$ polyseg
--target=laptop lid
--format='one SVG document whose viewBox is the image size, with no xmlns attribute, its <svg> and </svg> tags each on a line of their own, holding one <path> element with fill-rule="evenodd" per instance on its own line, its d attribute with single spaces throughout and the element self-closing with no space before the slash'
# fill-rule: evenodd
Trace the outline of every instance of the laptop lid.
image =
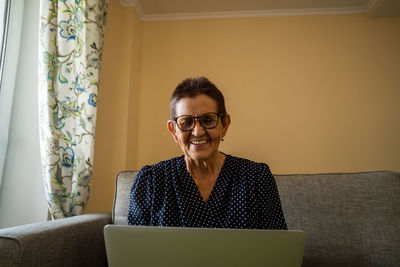
<svg viewBox="0 0 400 267">
<path fill-rule="evenodd" d="M 108 262 L 110 267 L 132 266 L 272 266 L 276 267 L 285 266 L 301 266 L 305 240 L 305 232 L 295 230 L 261 230 L 193 228 L 114 225 L 107 225 L 104 229 L 104 233 Z"/>
</svg>

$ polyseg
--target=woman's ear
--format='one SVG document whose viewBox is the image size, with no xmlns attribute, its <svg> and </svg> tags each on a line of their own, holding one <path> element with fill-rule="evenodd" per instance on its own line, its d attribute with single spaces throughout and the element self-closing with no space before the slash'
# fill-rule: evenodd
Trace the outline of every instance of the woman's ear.
<svg viewBox="0 0 400 267">
<path fill-rule="evenodd" d="M 230 116 L 229 114 L 226 114 L 223 119 L 223 137 L 225 136 L 231 121 Z"/>
<path fill-rule="evenodd" d="M 173 137 L 175 142 L 178 144 L 178 140 L 176 134 L 176 130 L 174 122 L 172 120 L 168 120 L 167 124 L 167 128 L 169 132 L 170 132 Z"/>
</svg>

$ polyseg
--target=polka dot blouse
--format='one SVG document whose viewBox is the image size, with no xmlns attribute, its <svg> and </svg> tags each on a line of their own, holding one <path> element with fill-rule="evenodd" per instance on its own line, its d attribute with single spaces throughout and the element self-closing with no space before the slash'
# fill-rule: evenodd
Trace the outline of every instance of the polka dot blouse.
<svg viewBox="0 0 400 267">
<path fill-rule="evenodd" d="M 226 155 L 226 159 L 207 202 L 204 201 L 193 179 L 187 170 L 183 156 L 164 161 L 151 166 L 144 166 L 136 176 L 131 191 L 128 215 L 128 224 L 136 225 L 195 227 L 224 228 L 267 229 L 287 229 L 276 184 L 274 179 L 267 165 L 236 157 Z"/>
</svg>

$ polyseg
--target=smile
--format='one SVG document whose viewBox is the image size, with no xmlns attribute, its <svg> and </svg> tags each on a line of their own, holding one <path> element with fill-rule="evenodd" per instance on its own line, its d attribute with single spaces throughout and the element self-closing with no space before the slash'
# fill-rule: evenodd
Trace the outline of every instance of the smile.
<svg viewBox="0 0 400 267">
<path fill-rule="evenodd" d="M 195 145 L 199 145 L 204 144 L 208 142 L 208 140 L 194 140 L 190 142 Z"/>
</svg>

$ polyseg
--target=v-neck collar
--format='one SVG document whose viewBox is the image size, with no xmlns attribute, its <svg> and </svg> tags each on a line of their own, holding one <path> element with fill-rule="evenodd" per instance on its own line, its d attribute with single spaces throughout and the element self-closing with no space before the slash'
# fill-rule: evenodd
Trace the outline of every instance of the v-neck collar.
<svg viewBox="0 0 400 267">
<path fill-rule="evenodd" d="M 189 183 L 191 188 L 196 192 L 196 198 L 197 202 L 201 204 L 202 206 L 207 207 L 211 205 L 213 198 L 214 200 L 215 191 L 217 191 L 219 186 L 220 186 L 222 177 L 224 177 L 224 175 L 227 163 L 229 157 L 230 156 L 223 153 L 225 157 L 223 164 L 215 182 L 208 199 L 207 201 L 204 201 L 199 189 L 189 171 L 187 170 L 186 165 L 184 158 L 184 156 L 181 157 L 181 162 L 184 174 L 183 177 L 185 181 L 185 182 Z"/>
</svg>

